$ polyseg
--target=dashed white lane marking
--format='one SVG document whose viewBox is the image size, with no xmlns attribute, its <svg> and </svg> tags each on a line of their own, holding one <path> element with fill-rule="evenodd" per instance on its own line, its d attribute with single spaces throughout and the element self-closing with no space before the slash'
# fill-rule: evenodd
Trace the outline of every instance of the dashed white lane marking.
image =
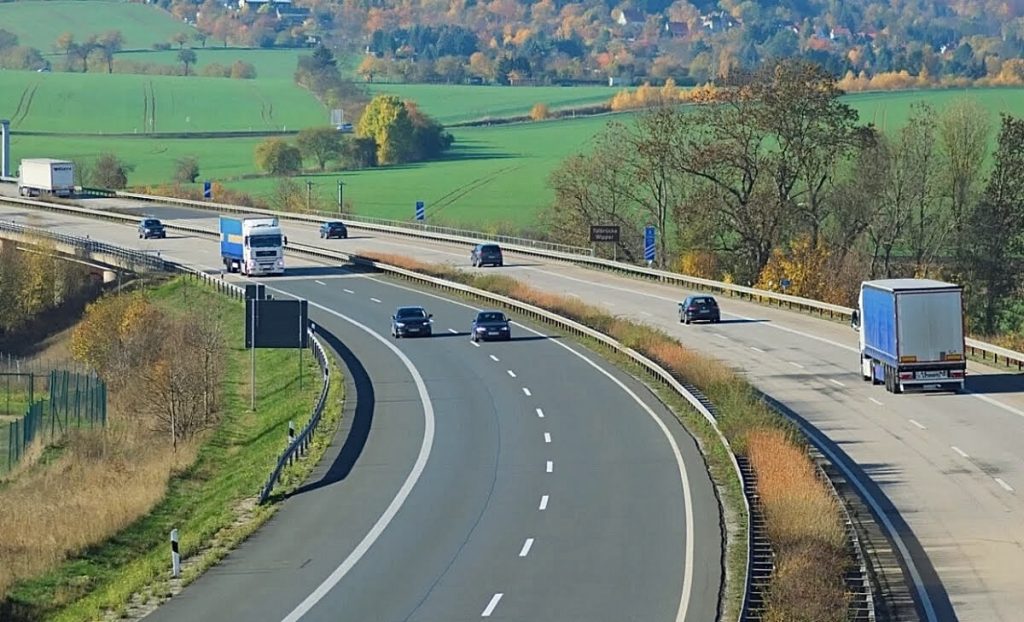
<svg viewBox="0 0 1024 622">
<path fill-rule="evenodd" d="M 644 315 L 649 317 L 653 317 L 653 314 L 649 312 L 645 311 L 641 311 L 640 313 Z"/>
<path fill-rule="evenodd" d="M 966 459 L 970 456 L 965 452 L 959 448 L 955 446 L 951 446 L 951 449 L 962 457 Z"/>
<path fill-rule="evenodd" d="M 315 284 L 316 283 L 320 285 L 324 285 L 325 287 L 326 283 L 324 282 L 319 280 L 315 280 Z"/>
<path fill-rule="evenodd" d="M 995 481 L 1004 489 L 1009 492 L 1014 492 L 1014 490 L 1009 484 L 999 477 L 994 477 Z"/>
<path fill-rule="evenodd" d="M 475 347 L 480 347 L 480 344 L 474 341 L 471 341 L 471 344 Z"/>
<path fill-rule="evenodd" d="M 545 443 L 551 443 L 551 437 L 550 433 L 545 432 L 544 435 Z"/>
<path fill-rule="evenodd" d="M 482 617 L 490 617 L 503 595 L 502 593 L 496 593 L 492 598 L 482 613 Z"/>
<path fill-rule="evenodd" d="M 713 333 L 716 337 L 724 340 L 728 340 L 729 339 L 726 335 L 719 333 Z"/>
<path fill-rule="evenodd" d="M 531 396 L 532 394 L 528 388 L 524 387 L 522 389 L 525 395 L 527 396 Z"/>
<path fill-rule="evenodd" d="M 869 397 L 869 401 L 879 406 L 883 406 L 884 404 L 880 401 L 872 397 Z"/>
<path fill-rule="evenodd" d="M 496 361 L 494 362 L 499 362 L 500 359 L 494 355 L 492 353 L 490 356 L 491 360 Z"/>
<path fill-rule="evenodd" d="M 764 350 L 757 347 L 751 346 L 750 345 L 750 349 L 756 352 L 761 353 L 765 353 L 765 351 Z"/>
<path fill-rule="evenodd" d="M 553 461 L 548 460 L 546 464 L 546 472 L 548 473 L 552 473 L 553 471 Z"/>
<path fill-rule="evenodd" d="M 513 370 L 507 370 L 507 374 L 508 373 L 510 377 L 515 378 L 516 376 L 516 375 Z"/>
<path fill-rule="evenodd" d="M 372 297 L 369 299 L 375 303 L 381 303 L 381 300 L 380 300 L 376 298 Z"/>
<path fill-rule="evenodd" d="M 841 387 L 845 387 L 847 386 L 843 383 L 834 379 L 830 379 L 830 383 L 831 382 L 836 385 Z"/>
<path fill-rule="evenodd" d="M 925 426 L 914 419 L 909 419 L 910 423 L 923 430 L 928 428 Z"/>
<path fill-rule="evenodd" d="M 345 293 L 354 294 L 354 291 L 350 289 L 344 288 L 343 290 Z"/>
<path fill-rule="evenodd" d="M 531 549 L 534 542 L 534 538 L 527 538 L 519 554 L 519 557 L 526 557 Z"/>
<path fill-rule="evenodd" d="M 802 365 L 798 363 L 790 361 L 789 364 L 799 369 L 804 369 L 806 368 Z"/>
<path fill-rule="evenodd" d="M 458 332 L 456 329 L 450 328 L 448 330 L 449 333 L 454 334 L 458 334 Z"/>
<path fill-rule="evenodd" d="M 539 418 L 544 418 L 545 415 L 544 414 L 543 410 L 540 408 L 536 408 L 536 412 Z"/>
<path fill-rule="evenodd" d="M 546 510 L 547 508 L 548 503 L 549 499 L 549 495 L 543 495 L 541 498 L 539 506 L 539 510 L 542 511 Z"/>
</svg>

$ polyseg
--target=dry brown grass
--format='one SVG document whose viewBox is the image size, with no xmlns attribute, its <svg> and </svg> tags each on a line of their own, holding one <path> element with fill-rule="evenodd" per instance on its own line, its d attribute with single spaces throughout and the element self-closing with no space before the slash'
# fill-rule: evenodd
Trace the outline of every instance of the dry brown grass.
<svg viewBox="0 0 1024 622">
<path fill-rule="evenodd" d="M 105 431 L 82 430 L 69 436 L 60 455 L 53 461 L 27 470 L 0 490 L 0 594 L 4 594 L 16 580 L 34 576 L 57 566 L 70 556 L 122 529 L 147 512 L 163 497 L 167 483 L 174 472 L 192 462 L 197 454 L 195 445 L 179 446 L 177 454 L 172 453 L 168 444 L 140 429 L 121 422 L 112 421 Z"/>
<path fill-rule="evenodd" d="M 825 483 L 819 479 L 805 449 L 783 430 L 767 428 L 753 429 L 747 435 L 748 455 L 758 479 L 757 489 L 763 504 L 769 537 L 776 555 L 776 571 L 771 584 L 768 598 L 770 615 L 765 620 L 818 622 L 839 621 L 846 619 L 846 598 L 843 577 L 846 563 L 845 540 L 838 503 Z"/>
</svg>

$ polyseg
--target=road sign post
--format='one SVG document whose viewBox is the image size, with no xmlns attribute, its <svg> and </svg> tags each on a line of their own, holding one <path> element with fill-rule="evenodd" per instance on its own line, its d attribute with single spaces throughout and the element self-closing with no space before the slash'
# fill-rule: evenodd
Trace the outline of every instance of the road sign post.
<svg viewBox="0 0 1024 622">
<path fill-rule="evenodd" d="M 590 225 L 590 241 L 594 244 L 601 242 L 608 242 L 612 243 L 613 253 L 613 259 L 617 259 L 617 247 L 620 240 L 620 226 L 616 225 Z"/>
<path fill-rule="evenodd" d="M 644 233 L 644 257 L 649 266 L 653 263 L 656 257 L 655 249 L 656 241 L 656 230 L 654 226 L 646 226 Z"/>
<path fill-rule="evenodd" d="M 203 192 L 203 198 L 206 200 L 212 200 L 212 182 L 208 180 L 204 181 Z"/>
<path fill-rule="evenodd" d="M 425 203 L 422 201 L 417 201 L 415 205 L 415 219 L 421 222 L 425 220 Z"/>
</svg>

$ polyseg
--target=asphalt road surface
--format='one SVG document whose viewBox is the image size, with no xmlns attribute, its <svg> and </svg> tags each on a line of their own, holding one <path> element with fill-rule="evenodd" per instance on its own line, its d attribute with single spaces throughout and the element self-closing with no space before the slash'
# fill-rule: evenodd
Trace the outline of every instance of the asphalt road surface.
<svg viewBox="0 0 1024 622">
<path fill-rule="evenodd" d="M 457 621 L 489 617 L 508 620 L 714 620 L 722 567 L 719 508 L 703 460 L 693 440 L 643 385 L 577 345 L 517 323 L 512 341 L 473 345 L 468 338 L 472 307 L 375 276 L 290 259 L 290 276 L 263 280 L 276 296 L 294 295 L 311 300 L 313 320 L 332 335 L 327 342 L 345 360 L 349 400 L 343 430 L 311 478 L 254 537 L 146 619 Z M 17 214 L 4 208 L 0 218 L 13 218 L 115 244 L 158 250 L 168 258 L 213 268 L 220 262 L 216 242 L 208 239 L 137 240 L 133 229 L 50 214 Z M 434 337 L 394 340 L 388 335 L 391 310 L 405 304 L 423 304 L 434 316 Z"/>
</svg>

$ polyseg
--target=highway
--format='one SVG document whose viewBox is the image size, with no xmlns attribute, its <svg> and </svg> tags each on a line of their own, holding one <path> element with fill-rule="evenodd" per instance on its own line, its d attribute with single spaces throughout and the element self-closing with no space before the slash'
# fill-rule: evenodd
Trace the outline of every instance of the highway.
<svg viewBox="0 0 1024 622">
<path fill-rule="evenodd" d="M 968 386 L 972 395 L 892 395 L 859 380 L 855 333 L 845 325 L 726 298 L 720 300 L 725 320 L 717 326 L 680 326 L 676 318 L 676 303 L 687 293 L 683 289 L 508 253 L 505 268 L 498 270 L 541 288 L 578 296 L 609 311 L 662 327 L 689 346 L 727 362 L 826 436 L 832 447 L 857 465 L 862 481 L 911 552 L 934 611 L 932 619 L 994 621 L 1017 620 L 1024 605 L 1024 592 L 1019 590 L 1018 569 L 1024 567 L 1024 507 L 1024 466 L 1019 439 L 1024 438 L 1024 384 L 1020 376 L 970 364 Z M 397 253 L 468 268 L 468 248 L 353 230 L 353 239 L 320 242 L 314 227 L 287 222 L 286 229 L 294 241 L 354 252 Z M 216 219 L 208 213 L 136 203 L 136 212 L 213 228 Z M 94 200 L 88 205 L 130 207 L 131 201 Z M 102 225 L 104 231 L 120 227 Z"/>
<path fill-rule="evenodd" d="M 222 562 L 148 617 L 153 620 L 217 619 L 276 620 L 458 621 L 490 617 L 508 620 L 714 620 L 721 576 L 720 518 L 714 492 L 697 445 L 645 386 L 577 345 L 522 324 L 515 325 L 513 342 L 472 344 L 467 336 L 473 310 L 466 304 L 380 277 L 292 258 L 288 276 L 263 280 L 275 297 L 296 296 L 310 299 L 312 320 L 333 336 L 327 342 L 345 360 L 348 400 L 343 430 L 306 485 L 288 500 L 269 523 Z M 164 240 L 138 240 L 132 227 L 2 207 L 0 217 L 126 246 L 158 251 L 167 258 L 213 269 L 219 262 L 216 240 L 174 236 Z M 390 311 L 402 304 L 423 304 L 435 317 L 433 338 L 392 340 L 388 335 Z"/>
</svg>

